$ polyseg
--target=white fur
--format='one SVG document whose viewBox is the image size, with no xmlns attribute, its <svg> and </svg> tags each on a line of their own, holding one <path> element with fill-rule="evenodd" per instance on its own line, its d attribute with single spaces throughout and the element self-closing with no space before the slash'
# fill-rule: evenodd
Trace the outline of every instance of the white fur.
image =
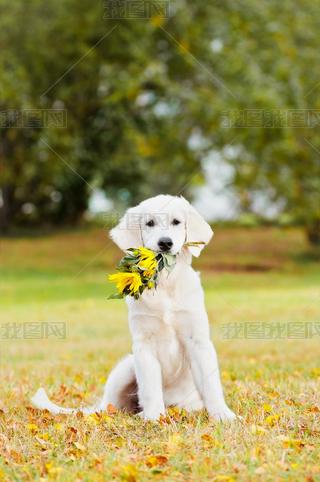
<svg viewBox="0 0 320 482">
<path fill-rule="evenodd" d="M 171 237 L 173 244 L 171 252 L 177 255 L 177 263 L 170 275 L 164 269 L 160 274 L 159 284 L 156 290 L 145 291 L 138 301 L 128 296 L 126 300 L 129 314 L 129 325 L 133 342 L 133 354 L 126 357 L 113 369 L 107 381 L 102 399 L 96 406 L 83 410 L 87 413 L 105 409 L 109 403 L 121 409 L 129 407 L 130 392 L 136 383 L 138 401 L 142 416 L 146 419 L 157 420 L 169 405 L 175 405 L 191 410 L 206 408 L 211 416 L 218 420 L 235 419 L 235 414 L 228 408 L 223 395 L 216 352 L 210 339 L 209 326 L 199 274 L 194 271 L 191 265 L 192 255 L 199 256 L 203 246 L 184 247 L 185 242 L 209 242 L 213 234 L 210 227 L 197 212 L 184 198 L 165 195 L 160 195 L 143 202 L 136 207 L 129 209 L 118 225 L 111 232 L 112 239 L 122 250 L 143 245 L 153 250 L 157 250 L 159 237 Z M 32 400 L 35 406 L 42 409 L 46 408 L 53 413 L 71 413 L 76 409 L 63 409 L 52 403 L 45 394 L 44 389 L 40 389 Z M 145 224 L 153 218 L 155 224 L 152 228 Z M 174 218 L 181 222 L 177 225 L 171 224 Z"/>
</svg>

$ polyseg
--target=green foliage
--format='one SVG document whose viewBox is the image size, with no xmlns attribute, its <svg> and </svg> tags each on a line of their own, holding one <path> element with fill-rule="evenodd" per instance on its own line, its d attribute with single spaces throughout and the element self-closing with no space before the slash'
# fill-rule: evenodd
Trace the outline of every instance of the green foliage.
<svg viewBox="0 0 320 482">
<path fill-rule="evenodd" d="M 32 0 L 27 4 L 18 0 L 13 8 L 8 0 L 2 0 L 0 8 L 7 13 L 0 18 L 1 39 L 7 47 L 0 53 L 2 91 L 1 110 L 39 108 L 43 109 L 64 108 L 68 114 L 68 125 L 66 129 L 19 129 L 11 127 L 0 130 L 2 148 L 1 158 L 4 168 L 1 174 L 1 182 L 7 213 L 2 212 L 2 225 L 19 222 L 22 215 L 21 208 L 25 202 L 34 204 L 37 209 L 28 218 L 35 222 L 77 221 L 86 208 L 89 192 L 96 186 L 102 187 L 110 197 L 118 197 L 128 203 L 135 202 L 145 196 L 163 191 L 177 193 L 199 168 L 199 155 L 189 148 L 188 140 L 198 120 L 193 110 L 195 95 L 190 96 L 196 77 L 189 64 L 182 59 L 177 46 L 171 43 L 159 27 L 159 19 L 108 21 L 104 19 L 102 5 L 94 2 L 66 0 L 42 2 Z M 154 112 L 157 105 L 170 111 L 165 115 Z M 24 29 L 24 24 L 32 25 L 31 29 Z"/>
<path fill-rule="evenodd" d="M 1 111 L 9 110 L 65 108 L 68 114 L 67 129 L 0 129 L 0 157 L 3 206 L 0 210 L 0 228 L 28 220 L 34 223 L 77 222 L 85 211 L 90 193 L 94 187 L 101 187 L 109 197 L 128 204 L 159 192 L 180 193 L 201 180 L 201 161 L 212 148 L 220 150 L 223 157 L 235 167 L 234 183 L 245 211 L 251 211 L 256 192 L 263 192 L 272 201 L 282 202 L 283 210 L 306 227 L 311 241 L 320 241 L 320 137 L 317 119 L 313 114 L 314 125 L 293 126 L 293 122 L 269 128 L 265 125 L 240 127 L 224 125 L 231 112 L 240 113 L 248 109 L 263 111 L 266 118 L 279 109 L 284 116 L 292 109 L 319 110 L 318 43 L 319 22 L 318 4 L 308 0 L 289 1 L 263 0 L 196 2 L 182 0 L 173 4 L 174 14 L 169 18 L 107 20 L 103 18 L 103 7 L 100 2 L 67 0 L 32 0 L 28 2 L 0 0 L 0 65 Z M 22 207 L 27 201 L 36 207 L 32 213 L 24 214 Z M 189 139 L 196 134 L 204 141 L 194 148 Z M 232 155 L 224 149 L 231 143 L 234 147 Z"/>
<path fill-rule="evenodd" d="M 256 192 L 264 192 L 271 201 L 281 201 L 284 210 L 305 226 L 312 242 L 320 241 L 320 147 L 319 114 L 318 35 L 320 24 L 318 12 L 318 4 L 308 0 L 300 0 L 293 5 L 291 1 L 277 2 L 272 0 L 260 2 L 246 1 L 235 6 L 234 2 L 226 2 L 224 8 L 217 7 L 215 18 L 220 27 L 218 36 L 224 43 L 223 57 L 226 83 L 235 95 L 224 105 L 226 112 L 236 110 L 239 115 L 250 108 L 256 110 L 256 119 L 243 121 L 244 128 L 232 127 L 219 131 L 219 143 L 221 148 L 232 141 L 235 147 L 231 162 L 235 169 L 235 184 L 245 209 L 250 210 Z"/>
</svg>

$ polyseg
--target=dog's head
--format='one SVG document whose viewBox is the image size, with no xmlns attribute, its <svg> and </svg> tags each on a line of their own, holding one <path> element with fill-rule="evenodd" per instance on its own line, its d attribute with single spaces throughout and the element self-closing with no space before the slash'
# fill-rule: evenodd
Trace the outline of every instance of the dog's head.
<svg viewBox="0 0 320 482">
<path fill-rule="evenodd" d="M 188 246 L 191 255 L 198 256 L 203 248 L 210 240 L 213 234 L 211 227 L 189 203 L 182 197 L 166 195 L 159 195 L 141 202 L 138 206 L 128 209 L 127 211 L 116 227 L 111 230 L 110 235 L 114 242 L 123 250 L 144 246 L 154 251 L 176 254 L 180 253 L 185 243 L 200 242 L 205 243 L 194 246 Z"/>
</svg>

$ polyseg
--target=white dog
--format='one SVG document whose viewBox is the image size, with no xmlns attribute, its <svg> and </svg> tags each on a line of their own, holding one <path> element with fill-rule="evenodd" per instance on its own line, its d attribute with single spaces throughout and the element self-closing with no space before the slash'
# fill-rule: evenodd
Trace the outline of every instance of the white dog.
<svg viewBox="0 0 320 482">
<path fill-rule="evenodd" d="M 103 410 L 110 404 L 133 413 L 139 413 L 146 419 L 157 420 L 165 411 L 166 407 L 174 405 L 191 411 L 206 408 L 210 416 L 218 420 L 230 420 L 235 418 L 235 414 L 229 409 L 224 399 L 216 353 L 210 338 L 208 319 L 204 303 L 204 297 L 199 276 L 191 267 L 192 255 L 198 257 L 204 245 L 185 247 L 185 242 L 209 242 L 213 234 L 209 225 L 184 198 L 166 195 L 160 195 L 142 202 L 137 206 L 128 210 L 118 225 L 110 233 L 114 242 L 124 251 L 129 248 L 143 246 L 155 251 L 169 252 L 178 256 L 176 264 L 170 275 L 166 270 L 160 271 L 159 282 L 156 290 L 145 290 L 138 301 L 131 297 L 126 298 L 129 314 L 129 324 L 133 342 L 133 353 L 124 358 L 112 371 L 106 383 L 102 400 L 94 407 L 82 409 L 85 414 Z M 50 401 L 43 389 L 39 389 L 32 401 L 36 407 L 49 410 L 53 413 L 71 413 L 78 410 L 59 407 Z"/>
</svg>

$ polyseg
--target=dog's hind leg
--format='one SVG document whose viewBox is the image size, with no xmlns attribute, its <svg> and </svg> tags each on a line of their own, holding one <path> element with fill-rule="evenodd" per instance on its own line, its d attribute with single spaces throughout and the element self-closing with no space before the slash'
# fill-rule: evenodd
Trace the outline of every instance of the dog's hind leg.
<svg viewBox="0 0 320 482">
<path fill-rule="evenodd" d="M 104 389 L 104 394 L 101 401 L 99 403 L 99 410 L 106 410 L 109 403 L 119 409 L 123 409 L 131 413 L 138 413 L 139 411 L 138 390 L 134 365 L 134 359 L 133 355 L 129 355 L 121 360 L 110 373 Z"/>
<path fill-rule="evenodd" d="M 91 414 L 97 412 L 106 410 L 109 403 L 119 409 L 124 409 L 132 413 L 137 413 L 139 409 L 137 390 L 137 385 L 134 367 L 133 355 L 129 355 L 121 360 L 111 372 L 106 383 L 103 396 L 101 400 L 91 407 L 77 408 L 65 408 L 57 405 L 49 399 L 44 389 L 41 387 L 31 399 L 34 406 L 40 409 L 45 409 L 54 414 L 72 414 L 80 411 L 86 414 Z"/>
</svg>

